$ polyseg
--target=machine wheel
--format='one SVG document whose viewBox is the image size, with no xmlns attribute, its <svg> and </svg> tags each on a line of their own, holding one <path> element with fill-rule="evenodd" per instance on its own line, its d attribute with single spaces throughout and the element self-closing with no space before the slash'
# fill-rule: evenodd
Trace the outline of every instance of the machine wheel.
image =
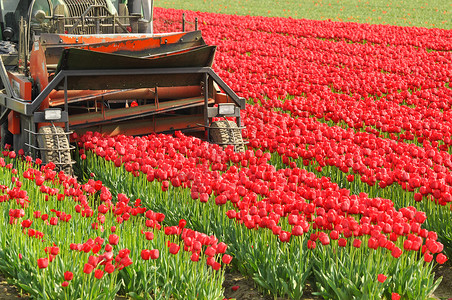
<svg viewBox="0 0 452 300">
<path fill-rule="evenodd" d="M 224 147 L 231 144 L 235 145 L 235 152 L 245 152 L 245 147 L 242 136 L 241 131 L 237 126 L 236 122 L 225 120 L 218 121 L 212 122 L 210 132 L 210 139 L 215 143 L 217 143 Z"/>
<path fill-rule="evenodd" d="M 12 148 L 13 146 L 13 135 L 8 129 L 8 124 L 9 123 L 5 122 L 1 125 L 1 130 L 0 135 L 1 133 L 1 148 L 4 149 L 6 144 L 9 144 Z"/>
<path fill-rule="evenodd" d="M 68 175 L 73 175 L 72 169 L 70 147 L 69 142 L 67 136 L 64 132 L 63 128 L 54 126 L 44 126 L 39 129 L 39 134 L 37 138 L 38 146 L 40 148 L 47 149 L 49 150 L 41 150 L 40 153 L 41 159 L 45 164 L 51 162 L 56 164 L 56 171 L 62 171 Z M 66 149 L 64 150 L 57 150 L 59 149 Z"/>
</svg>

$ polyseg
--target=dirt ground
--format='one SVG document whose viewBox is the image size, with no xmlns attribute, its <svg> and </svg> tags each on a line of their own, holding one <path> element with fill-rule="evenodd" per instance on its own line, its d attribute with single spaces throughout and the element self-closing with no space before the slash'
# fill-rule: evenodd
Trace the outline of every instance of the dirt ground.
<svg viewBox="0 0 452 300">
<path fill-rule="evenodd" d="M 434 293 L 434 296 L 438 299 L 446 299 L 451 300 L 452 298 L 452 260 L 450 259 L 443 265 L 438 265 L 434 271 L 435 273 L 435 278 L 443 277 L 442 282 Z"/>
<path fill-rule="evenodd" d="M 21 296 L 20 292 L 18 290 L 15 286 L 8 284 L 8 283 L 2 274 L 0 274 L 0 300 L 11 300 L 24 299 L 28 300 L 31 298 L 26 296 Z"/>
<path fill-rule="evenodd" d="M 271 300 L 275 298 L 269 296 L 264 296 L 255 288 L 252 280 L 246 278 L 238 272 L 226 272 L 225 281 L 223 285 L 225 289 L 224 296 L 229 299 L 246 300 Z M 435 269 L 435 278 L 443 277 L 442 281 L 433 296 L 434 299 L 447 300 L 452 300 L 452 261 L 450 260 L 443 265 L 438 265 Z M 312 294 L 313 290 L 309 285 L 302 298 L 304 300 L 316 300 L 323 299 Z M 231 287 L 240 287 L 234 291 Z M 284 300 L 287 298 L 276 298 L 279 300 Z"/>
<path fill-rule="evenodd" d="M 225 276 L 225 280 L 223 286 L 225 289 L 224 297 L 229 299 L 246 300 L 273 300 L 274 298 L 268 295 L 263 295 L 256 289 L 252 280 L 246 278 L 237 271 L 228 271 Z M 440 285 L 434 294 L 434 299 L 448 300 L 452 300 L 452 263 L 450 259 L 446 264 L 437 266 L 435 270 L 435 277 L 437 278 L 443 275 L 443 279 Z M 18 299 L 31 300 L 31 298 L 25 295 L 23 295 L 13 286 L 9 284 L 4 277 L 0 273 L 0 300 L 16 300 Z M 322 298 L 312 295 L 312 288 L 308 286 L 307 290 L 303 296 L 302 300 L 317 300 Z M 121 299 L 123 300 L 127 298 L 123 297 L 118 297 L 117 300 Z M 276 298 L 279 300 L 284 300 L 287 298 Z"/>
<path fill-rule="evenodd" d="M 252 279 L 248 279 L 236 271 L 231 271 L 225 273 L 225 280 L 223 286 L 225 289 L 224 295 L 226 299 L 249 300 L 275 300 L 272 296 L 267 295 L 263 295 L 255 288 L 254 283 Z M 311 295 L 312 289 L 309 285 L 303 296 L 302 300 L 316 300 L 321 298 Z M 283 298 L 279 297 L 278 300 L 284 300 L 289 298 Z M 233 287 L 238 288 L 234 291 Z"/>
</svg>

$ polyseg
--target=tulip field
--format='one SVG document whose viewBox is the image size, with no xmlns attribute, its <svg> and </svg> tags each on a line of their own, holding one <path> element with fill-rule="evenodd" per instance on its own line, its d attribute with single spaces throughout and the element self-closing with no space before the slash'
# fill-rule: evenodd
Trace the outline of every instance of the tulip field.
<svg viewBox="0 0 452 300">
<path fill-rule="evenodd" d="M 246 152 L 235 152 L 231 146 L 224 148 L 178 132 L 172 135 L 158 134 L 137 137 L 121 135 L 111 137 L 95 132 L 71 136 L 76 149 L 76 178 L 57 173 L 52 162 L 46 165 L 7 147 L 0 154 L 0 272 L 26 295 L 38 299 L 114 299 L 117 294 L 135 299 L 225 299 L 227 291 L 222 287 L 227 273 L 236 270 L 249 279 L 264 297 L 303 299 L 310 285 L 310 295 L 325 299 L 429 299 L 442 281 L 434 276 L 437 266 L 449 268 L 452 252 L 452 30 L 278 18 L 240 16 L 156 8 L 154 25 L 157 31 L 180 31 L 183 12 L 189 22 L 197 18 L 206 43 L 218 46 L 213 68 L 232 89 L 247 99 L 246 109 L 242 111 L 243 135 L 248 144 Z"/>
</svg>

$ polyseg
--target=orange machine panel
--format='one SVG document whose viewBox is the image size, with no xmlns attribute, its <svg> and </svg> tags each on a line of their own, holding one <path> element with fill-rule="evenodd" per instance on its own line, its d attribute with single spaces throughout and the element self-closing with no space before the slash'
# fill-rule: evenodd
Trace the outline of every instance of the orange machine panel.
<svg viewBox="0 0 452 300">
<path fill-rule="evenodd" d="M 32 83 L 28 79 L 28 78 L 20 74 L 8 72 L 8 75 L 11 82 L 12 87 L 16 96 L 18 96 L 22 99 L 28 101 L 32 101 Z M 21 129 L 20 128 L 20 114 L 14 111 L 11 111 L 8 117 L 8 130 L 13 134 L 19 134 Z"/>
<path fill-rule="evenodd" d="M 20 114 L 14 111 L 11 111 L 8 116 L 8 130 L 13 134 L 20 134 Z"/>
<path fill-rule="evenodd" d="M 8 72 L 8 75 L 11 82 L 11 84 L 16 95 L 23 99 L 23 100 L 30 101 L 32 100 L 32 84 L 29 80 L 28 78 L 23 75 L 16 73 Z"/>
</svg>

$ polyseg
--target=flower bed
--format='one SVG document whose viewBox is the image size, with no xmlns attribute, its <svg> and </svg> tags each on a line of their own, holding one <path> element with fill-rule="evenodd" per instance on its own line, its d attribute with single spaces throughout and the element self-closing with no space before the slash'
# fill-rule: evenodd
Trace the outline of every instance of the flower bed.
<svg viewBox="0 0 452 300">
<path fill-rule="evenodd" d="M 306 280 L 311 275 L 315 276 L 318 292 L 328 298 L 351 296 L 360 291 L 376 298 L 396 293 L 410 297 L 425 297 L 434 290 L 435 285 L 430 274 L 433 266 L 430 262 L 434 259 L 439 263 L 443 263 L 448 259 L 442 254 L 443 244 L 437 241 L 437 234 L 422 228 L 427 215 L 411 206 L 395 210 L 392 200 L 380 198 L 370 198 L 364 193 L 352 196 L 349 190 L 341 189 L 327 177 L 319 178 L 302 168 L 277 169 L 268 162 L 269 155 L 259 150 L 234 153 L 230 147 L 224 151 L 219 147 L 179 133 L 174 137 L 166 135 L 153 135 L 145 137 L 130 137 L 126 136 L 104 137 L 96 133 L 87 133 L 78 143 L 90 151 L 81 150 L 82 165 L 99 176 L 117 192 L 126 192 L 142 199 L 144 205 L 170 212 L 175 216 L 184 215 L 193 228 L 202 231 L 211 231 L 228 243 L 238 268 L 253 278 L 263 291 L 276 295 L 287 295 L 298 300 L 303 293 Z M 426 282 L 424 287 L 406 286 L 405 281 Z M 352 279 L 350 274 L 360 274 Z M 375 279 L 381 274 L 380 281 Z"/>
<path fill-rule="evenodd" d="M 54 172 L 52 164 L 38 169 L 18 159 L 0 158 L 0 201 L 2 230 L 0 234 L 0 271 L 14 280 L 19 287 L 35 298 L 66 299 L 112 299 L 118 292 L 138 299 L 147 298 L 151 295 L 156 298 L 194 299 L 199 297 L 209 299 L 222 299 L 221 285 L 224 279 L 224 265 L 230 263 L 232 256 L 225 254 L 228 246 L 214 237 L 186 228 L 186 221 L 182 219 L 176 226 L 161 226 L 166 215 L 144 208 L 138 199 L 131 200 L 124 194 L 113 194 L 99 181 L 90 180 L 85 184 L 80 184 L 75 179 Z"/>
<path fill-rule="evenodd" d="M 109 137 L 90 132 L 78 139 L 80 181 L 55 173 L 51 164 L 44 167 L 31 164 L 31 160 L 5 148 L 0 159 L 0 270 L 34 298 L 95 299 L 113 298 L 117 293 L 137 298 L 221 299 L 225 265 L 229 263 L 253 280 L 264 294 L 301 299 L 308 281 L 313 281 L 315 293 L 325 298 L 426 299 L 439 284 L 432 276 L 433 266 L 446 262 L 452 251 L 451 194 L 452 176 L 450 110 L 452 95 L 450 84 L 452 73 L 451 31 L 447 30 L 271 18 L 226 16 L 206 13 L 187 12 L 187 19 L 198 17 L 206 42 L 219 45 L 214 69 L 231 87 L 251 103 L 243 113 L 244 135 L 250 142 L 245 153 L 236 153 L 182 134 L 139 137 L 120 136 Z M 182 11 L 157 9 L 155 24 L 158 31 L 179 29 Z"/>
</svg>

